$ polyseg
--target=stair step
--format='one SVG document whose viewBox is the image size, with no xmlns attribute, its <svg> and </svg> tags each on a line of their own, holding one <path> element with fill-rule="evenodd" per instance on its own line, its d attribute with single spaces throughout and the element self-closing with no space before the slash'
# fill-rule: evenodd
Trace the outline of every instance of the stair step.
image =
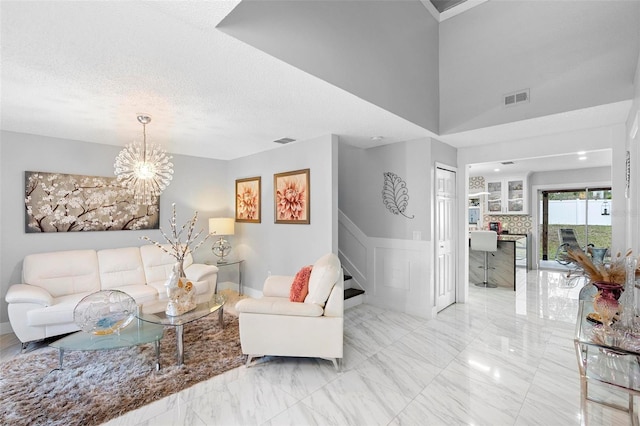
<svg viewBox="0 0 640 426">
<path fill-rule="evenodd" d="M 351 275 L 345 274 L 344 277 L 344 281 L 347 281 L 352 279 L 353 277 Z"/>
<path fill-rule="evenodd" d="M 364 290 L 352 288 L 349 288 L 344 290 L 344 299 L 346 300 L 357 296 L 365 293 Z"/>
</svg>

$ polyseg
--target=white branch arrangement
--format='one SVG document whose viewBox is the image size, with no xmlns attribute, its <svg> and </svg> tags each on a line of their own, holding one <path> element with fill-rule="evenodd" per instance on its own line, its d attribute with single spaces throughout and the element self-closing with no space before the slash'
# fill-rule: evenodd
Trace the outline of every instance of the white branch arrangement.
<svg viewBox="0 0 640 426">
<path fill-rule="evenodd" d="M 146 236 L 140 238 L 153 244 L 165 252 L 173 256 L 179 262 L 182 268 L 182 263 L 192 244 L 200 237 L 204 230 L 203 228 L 194 235 L 194 230 L 198 215 L 197 210 L 191 220 L 181 226 L 179 230 L 176 221 L 176 215 L 175 202 L 172 205 L 172 216 L 170 220 L 171 234 L 171 239 L 160 227 L 160 231 L 166 242 L 170 245 L 170 249 L 168 249 L 160 243 L 151 239 Z M 191 249 L 192 252 L 196 250 L 211 236 L 208 233 L 204 238 Z M 181 239 L 186 229 L 186 241 L 183 243 Z"/>
</svg>

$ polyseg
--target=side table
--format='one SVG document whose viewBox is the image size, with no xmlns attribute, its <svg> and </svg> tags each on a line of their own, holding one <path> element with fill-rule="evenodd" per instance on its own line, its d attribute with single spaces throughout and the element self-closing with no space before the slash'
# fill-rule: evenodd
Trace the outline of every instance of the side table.
<svg viewBox="0 0 640 426">
<path fill-rule="evenodd" d="M 594 325 L 587 320 L 587 315 L 594 310 L 591 302 L 580 301 L 574 341 L 580 376 L 581 394 L 581 411 L 583 422 L 586 417 L 587 401 L 607 406 L 628 413 L 632 425 L 638 425 L 638 418 L 634 409 L 634 396 L 640 396 L 640 348 L 636 342 L 621 345 L 611 336 L 611 341 L 604 342 L 594 338 Z M 623 406 L 591 397 L 588 391 L 590 382 L 600 383 L 628 393 L 628 406 Z"/>
<path fill-rule="evenodd" d="M 243 295 L 242 280 L 242 265 L 245 261 L 242 259 L 236 259 L 234 260 L 230 260 L 221 262 L 211 263 L 220 268 L 233 267 L 237 267 L 238 275 L 238 291 L 239 295 Z"/>
</svg>

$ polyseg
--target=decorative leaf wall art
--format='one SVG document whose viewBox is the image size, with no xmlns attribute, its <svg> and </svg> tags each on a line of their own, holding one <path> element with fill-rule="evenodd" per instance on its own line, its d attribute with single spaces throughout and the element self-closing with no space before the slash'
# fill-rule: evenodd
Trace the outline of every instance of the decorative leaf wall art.
<svg viewBox="0 0 640 426">
<path fill-rule="evenodd" d="M 409 197 L 406 183 L 398 176 L 391 172 L 384 172 L 384 181 L 382 193 L 383 203 L 389 211 L 396 215 L 402 214 L 401 215 L 409 219 L 413 219 L 414 215 L 408 217 L 405 213 L 408 203 Z"/>
</svg>

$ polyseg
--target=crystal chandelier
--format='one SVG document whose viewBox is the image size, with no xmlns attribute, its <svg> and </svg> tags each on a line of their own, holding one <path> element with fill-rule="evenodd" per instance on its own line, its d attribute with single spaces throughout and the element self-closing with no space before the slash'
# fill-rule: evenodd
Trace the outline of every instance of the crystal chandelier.
<svg viewBox="0 0 640 426">
<path fill-rule="evenodd" d="M 153 144 L 148 150 L 146 142 L 146 125 L 151 121 L 151 117 L 146 115 L 138 115 L 137 119 L 143 126 L 143 145 L 132 143 L 126 146 L 117 156 L 114 164 L 115 174 L 123 186 L 129 188 L 132 193 L 136 204 L 151 205 L 155 203 L 156 199 L 170 183 L 173 173 L 173 165 L 169 160 L 173 157 L 167 156 L 166 151 Z"/>
</svg>

